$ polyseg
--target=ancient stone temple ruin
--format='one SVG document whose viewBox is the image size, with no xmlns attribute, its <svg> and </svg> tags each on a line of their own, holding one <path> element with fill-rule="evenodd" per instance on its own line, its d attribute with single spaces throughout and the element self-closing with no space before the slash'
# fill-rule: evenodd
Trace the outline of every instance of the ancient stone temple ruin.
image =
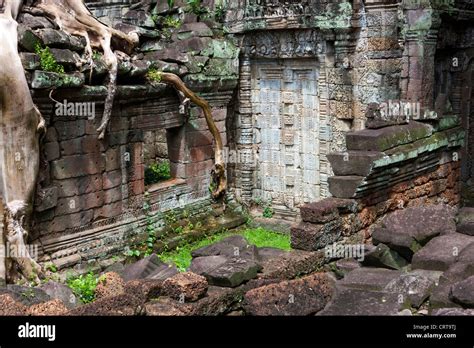
<svg viewBox="0 0 474 348">
<path fill-rule="evenodd" d="M 45 134 L 40 136 L 39 167 L 31 215 L 24 224 L 39 264 L 51 282 L 34 290 L 52 300 L 69 275 L 102 274 L 109 282 L 97 284 L 95 302 L 81 305 L 64 303 L 52 314 L 121 314 L 173 315 L 295 315 L 420 314 L 474 314 L 474 243 L 474 2 L 462 0 L 204 0 L 193 6 L 184 1 L 85 0 L 91 17 L 137 41 L 131 48 L 111 38 L 118 66 L 111 115 L 103 139 L 98 135 L 111 93 L 109 64 L 100 46 L 88 55 L 89 39 L 65 29 L 41 5 L 42 1 L 25 1 L 18 16 L 18 50 L 32 99 L 45 121 Z M 249 227 L 257 231 L 269 230 L 292 243 L 285 251 L 251 243 L 237 232 Z M 192 251 L 191 266 L 179 270 L 165 259 L 168 254 L 222 233 L 228 237 Z M 222 138 L 226 183 L 225 194 L 217 198 L 212 196 L 217 134 Z M 190 90 L 209 102 L 216 133 L 206 119 L 205 111 L 177 87 L 161 77 L 168 73 L 178 76 Z M 34 303 L 18 303 L 16 291 L 6 287 L 4 299 L 17 311 L 35 314 L 44 310 L 41 299 Z M 8 112 L 9 84 L 0 78 L 0 111 Z M 4 173 L 1 203 L 7 206 L 7 179 Z M 13 164 L 18 170 L 30 166 L 21 156 Z M 288 295 L 297 293 L 296 300 L 288 303 Z M 4 235 L 9 223 L 4 213 Z M 369 302 L 370 308 L 356 305 Z M 3 11 L 8 1 L 0 1 Z M 400 305 L 399 294 L 406 296 Z"/>
</svg>

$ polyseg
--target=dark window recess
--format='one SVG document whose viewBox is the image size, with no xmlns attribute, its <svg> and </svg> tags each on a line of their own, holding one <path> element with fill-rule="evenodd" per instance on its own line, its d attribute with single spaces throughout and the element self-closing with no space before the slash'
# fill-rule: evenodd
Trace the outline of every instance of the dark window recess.
<svg viewBox="0 0 474 348">
<path fill-rule="evenodd" d="M 145 185 L 148 186 L 167 181 L 173 178 L 171 171 L 171 167 L 168 150 L 167 134 L 167 130 L 163 129 L 156 130 L 145 132 L 144 143 L 145 178 Z"/>
</svg>

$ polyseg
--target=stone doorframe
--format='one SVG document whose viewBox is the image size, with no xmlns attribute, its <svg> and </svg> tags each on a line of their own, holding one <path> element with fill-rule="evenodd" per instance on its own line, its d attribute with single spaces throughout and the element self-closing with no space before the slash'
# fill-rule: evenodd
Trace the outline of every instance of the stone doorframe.
<svg viewBox="0 0 474 348">
<path fill-rule="evenodd" d="M 256 166 L 253 139 L 253 133 L 252 104 L 251 100 L 252 92 L 251 85 L 252 81 L 251 70 L 254 61 L 264 59 L 314 59 L 318 62 L 320 67 L 318 83 L 319 90 L 320 114 L 321 118 L 328 118 L 331 125 L 329 139 L 333 139 L 344 135 L 337 132 L 334 125 L 333 119 L 330 114 L 329 99 L 329 88 L 326 69 L 329 61 L 334 65 L 333 52 L 328 45 L 328 35 L 319 30 L 307 29 L 253 32 L 244 35 L 240 61 L 240 75 L 238 95 L 238 105 L 236 109 L 235 126 L 235 149 L 241 158 L 251 159 L 246 163 L 236 163 L 234 170 L 236 198 L 243 204 L 251 204 Z M 337 150 L 334 146 L 330 146 L 331 151 Z"/>
</svg>

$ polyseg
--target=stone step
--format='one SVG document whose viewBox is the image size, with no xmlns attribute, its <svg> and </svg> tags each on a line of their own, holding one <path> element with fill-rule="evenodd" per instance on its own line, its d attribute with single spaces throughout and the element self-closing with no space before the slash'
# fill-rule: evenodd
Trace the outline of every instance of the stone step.
<svg viewBox="0 0 474 348">
<path fill-rule="evenodd" d="M 413 121 L 405 125 L 400 125 L 376 129 L 366 129 L 359 131 L 346 133 L 347 150 L 372 151 L 383 151 L 402 145 L 413 142 L 420 139 L 425 138 L 431 135 L 433 130 L 431 126 L 419 122 Z"/>
<path fill-rule="evenodd" d="M 474 236 L 474 208 L 470 207 L 467 207 L 460 209 L 458 214 L 457 217 L 457 231 L 460 233 L 468 235 Z"/>
<path fill-rule="evenodd" d="M 370 173 L 374 161 L 382 157 L 384 153 L 372 151 L 348 151 L 346 152 L 329 154 L 327 157 L 332 167 L 333 171 L 336 176 L 345 176 L 349 175 L 362 176 L 366 176 Z"/>
<path fill-rule="evenodd" d="M 357 189 L 361 184 L 364 178 L 363 176 L 333 176 L 328 179 L 329 185 L 329 190 L 331 194 L 335 197 L 340 198 L 350 198 L 354 197 Z"/>
</svg>

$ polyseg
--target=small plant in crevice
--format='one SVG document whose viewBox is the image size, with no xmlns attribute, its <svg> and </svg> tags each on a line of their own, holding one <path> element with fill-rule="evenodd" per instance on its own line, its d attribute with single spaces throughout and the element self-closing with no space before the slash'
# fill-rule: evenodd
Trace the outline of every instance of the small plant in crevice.
<svg viewBox="0 0 474 348">
<path fill-rule="evenodd" d="M 181 27 L 183 23 L 182 22 L 179 18 L 175 18 L 172 16 L 168 16 L 166 17 L 165 17 L 162 24 L 163 24 L 163 27 L 168 28 L 177 29 Z"/>
<path fill-rule="evenodd" d="M 224 5 L 222 4 L 218 4 L 215 9 L 214 12 L 214 17 L 215 21 L 219 22 L 223 22 L 225 18 L 226 10 Z"/>
<path fill-rule="evenodd" d="M 149 166 L 145 169 L 145 184 L 146 186 L 154 184 L 171 179 L 172 178 L 171 173 L 171 169 L 169 161 L 165 161 L 158 163 L 154 163 Z"/>
<path fill-rule="evenodd" d="M 146 221 L 146 234 L 147 232 L 146 246 L 145 257 L 146 257 L 152 254 L 154 247 L 155 244 L 157 240 L 156 232 L 154 226 L 153 220 L 153 216 L 151 210 L 151 203 L 149 198 L 149 194 L 148 191 L 145 195 L 144 210 Z"/>
<path fill-rule="evenodd" d="M 274 214 L 273 208 L 269 206 L 266 206 L 263 210 L 262 216 L 265 218 L 272 218 Z"/>
<path fill-rule="evenodd" d="M 210 10 L 206 7 L 202 5 L 201 0 L 187 0 L 187 6 L 185 10 L 186 12 L 191 13 L 199 17 L 204 15 L 210 13 Z"/>
<path fill-rule="evenodd" d="M 95 300 L 95 292 L 96 288 L 100 281 L 100 277 L 96 276 L 92 271 L 84 275 L 80 275 L 77 277 L 68 277 L 66 282 L 69 287 L 73 292 L 80 300 L 84 304 L 92 302 Z"/>
<path fill-rule="evenodd" d="M 253 200 L 255 204 L 262 208 L 262 217 L 267 218 L 272 218 L 274 215 L 274 211 L 272 207 L 272 200 L 266 201 L 261 198 L 257 198 Z"/>
<path fill-rule="evenodd" d="M 49 47 L 44 47 L 44 48 L 39 44 L 38 43 L 35 47 L 35 53 L 39 56 L 40 60 L 41 67 L 43 71 L 52 72 L 60 74 L 65 74 L 64 66 L 58 63 L 52 53 Z"/>
<path fill-rule="evenodd" d="M 162 80 L 162 72 L 155 68 L 150 68 L 147 74 L 147 78 L 153 83 L 160 83 Z"/>
</svg>

